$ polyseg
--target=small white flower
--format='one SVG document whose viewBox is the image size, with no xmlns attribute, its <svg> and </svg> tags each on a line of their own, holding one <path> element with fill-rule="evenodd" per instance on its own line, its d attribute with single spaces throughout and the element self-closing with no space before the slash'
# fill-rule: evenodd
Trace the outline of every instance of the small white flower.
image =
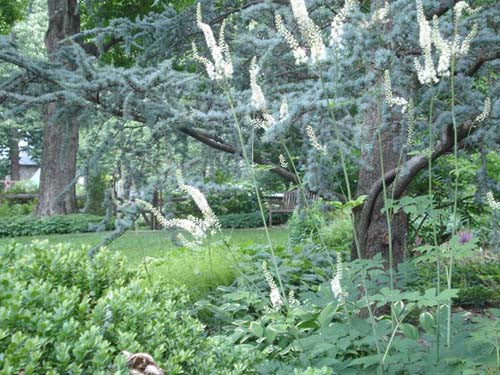
<svg viewBox="0 0 500 375">
<path fill-rule="evenodd" d="M 326 148 L 325 146 L 320 144 L 317 138 L 313 128 L 309 125 L 307 125 L 306 128 L 306 133 L 310 141 L 313 148 L 319 151 L 324 154 L 326 154 Z"/>
<path fill-rule="evenodd" d="M 280 154 L 279 157 L 279 159 L 281 167 L 286 169 L 288 168 L 288 164 L 286 160 L 286 159 L 283 154 Z"/>
<path fill-rule="evenodd" d="M 480 115 L 478 115 L 474 121 L 474 123 L 480 123 L 484 121 L 489 115 L 491 110 L 491 101 L 489 97 L 488 97 L 485 99 L 483 111 Z"/>
<path fill-rule="evenodd" d="M 407 133 L 407 140 L 405 144 L 410 145 L 414 144 L 415 140 L 414 141 L 415 127 L 416 123 L 415 122 L 415 116 L 413 100 L 411 98 L 408 105 L 408 111 L 409 121 Z"/>
<path fill-rule="evenodd" d="M 299 26 L 301 34 L 309 48 L 311 54 L 310 58 L 312 63 L 318 63 L 326 58 L 326 48 L 322 40 L 321 32 L 318 26 L 310 18 L 307 9 L 303 0 L 291 0 L 290 2 L 294 16 Z"/>
<path fill-rule="evenodd" d="M 288 301 L 290 305 L 294 305 L 295 306 L 300 305 L 300 303 L 295 297 L 294 291 L 292 290 L 290 290 L 288 296 Z"/>
<path fill-rule="evenodd" d="M 333 277 L 331 281 L 331 289 L 336 299 L 340 302 L 344 300 L 347 295 L 347 293 L 343 291 L 341 284 L 341 282 L 343 275 L 343 265 L 342 260 L 341 253 L 337 253 L 337 260 L 336 269 Z"/>
<path fill-rule="evenodd" d="M 490 190 L 486 195 L 488 206 L 493 210 L 500 210 L 500 202 L 497 202 L 494 197 L 492 192 Z"/>
<path fill-rule="evenodd" d="M 419 43 L 424 55 L 424 66 L 421 65 L 417 57 L 414 61 L 418 78 L 421 84 L 430 84 L 439 82 L 432 59 L 431 51 L 432 45 L 432 31 L 425 17 L 422 2 L 421 0 L 417 0 L 417 18 L 419 26 Z"/>
<path fill-rule="evenodd" d="M 391 108 L 394 105 L 400 106 L 402 112 L 403 114 L 406 110 L 408 104 L 407 100 L 401 97 L 395 97 L 393 96 L 391 83 L 390 74 L 388 70 L 385 70 L 384 75 L 384 81 L 385 95 L 386 101 Z"/>
<path fill-rule="evenodd" d="M 220 230 L 220 224 L 218 219 L 211 209 L 202 193 L 197 189 L 184 183 L 181 171 L 177 169 L 176 174 L 180 188 L 191 196 L 202 213 L 203 219 L 196 218 L 191 215 L 184 219 L 175 218 L 168 220 L 164 217 L 158 209 L 154 207 L 148 202 L 138 199 L 136 201 L 153 214 L 155 218 L 162 227 L 167 228 L 179 228 L 185 230 L 193 237 L 193 241 L 188 241 L 183 234 L 177 235 L 185 247 L 193 247 L 197 245 L 201 245 L 206 237 L 209 231 Z"/>
<path fill-rule="evenodd" d="M 384 6 L 378 9 L 374 12 L 372 16 L 371 21 L 372 24 L 377 22 L 384 23 L 388 22 L 387 15 L 388 17 L 389 11 L 389 4 L 387 0 L 384 4 Z"/>
<path fill-rule="evenodd" d="M 266 282 L 267 282 L 270 289 L 270 300 L 272 305 L 275 310 L 279 310 L 283 303 L 281 296 L 274 280 L 269 270 L 268 271 L 267 263 L 264 261 L 262 264 L 262 268 Z"/>
<path fill-rule="evenodd" d="M 331 45 L 338 49 L 342 48 L 342 43 L 343 29 L 347 15 L 353 10 L 356 4 L 354 0 L 346 0 L 343 6 L 334 18 L 331 24 L 331 30 L 330 45 Z"/>
<path fill-rule="evenodd" d="M 229 51 L 229 49 L 224 39 L 224 34 L 225 22 L 222 23 L 219 38 L 219 44 L 217 44 L 214 35 L 210 26 L 202 21 L 201 8 L 201 3 L 197 4 L 196 20 L 198 28 L 204 33 L 205 40 L 213 59 L 213 63 L 207 59 L 199 55 L 195 45 L 193 42 L 193 55 L 196 60 L 204 64 L 210 78 L 214 80 L 219 80 L 223 78 L 231 78 L 233 73 L 233 68 Z"/>
<path fill-rule="evenodd" d="M 298 43 L 291 33 L 287 30 L 283 23 L 283 21 L 280 15 L 276 15 L 275 21 L 276 27 L 278 31 L 285 39 L 292 51 L 295 60 L 296 66 L 307 62 L 307 56 L 305 48 L 300 47 Z"/>
<path fill-rule="evenodd" d="M 263 93 L 261 88 L 257 82 L 257 77 L 259 72 L 259 68 L 256 62 L 256 58 L 255 55 L 252 59 L 249 71 L 250 75 L 250 84 L 252 93 L 251 100 L 251 105 L 257 110 L 264 110 L 266 107 L 266 101 Z"/>
</svg>

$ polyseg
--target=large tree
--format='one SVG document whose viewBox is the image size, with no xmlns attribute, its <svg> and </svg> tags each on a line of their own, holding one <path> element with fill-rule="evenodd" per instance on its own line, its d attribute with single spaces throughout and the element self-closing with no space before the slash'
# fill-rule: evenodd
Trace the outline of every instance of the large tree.
<svg viewBox="0 0 500 375">
<path fill-rule="evenodd" d="M 54 101 L 47 104 L 45 116 L 45 124 L 43 132 L 43 142 L 42 165 L 40 179 L 40 189 L 37 216 L 51 216 L 55 214 L 63 214 L 76 212 L 76 195 L 73 181 L 76 174 L 76 161 L 78 150 L 78 130 L 79 126 L 78 107 L 73 105 L 66 105 Z M 61 59 L 60 51 L 64 43 L 68 43 L 68 38 L 80 32 L 80 14 L 77 0 L 48 0 L 49 25 L 45 38 L 45 43 L 50 61 L 63 64 L 70 70 L 76 69 L 74 65 Z"/>
</svg>

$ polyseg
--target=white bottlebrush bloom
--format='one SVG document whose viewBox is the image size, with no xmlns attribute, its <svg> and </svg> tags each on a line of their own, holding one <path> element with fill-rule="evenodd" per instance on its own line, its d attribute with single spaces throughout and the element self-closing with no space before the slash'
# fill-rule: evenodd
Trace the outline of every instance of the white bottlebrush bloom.
<svg viewBox="0 0 500 375">
<path fill-rule="evenodd" d="M 478 25 L 474 24 L 470 32 L 467 34 L 462 43 L 459 50 L 457 52 L 457 56 L 461 56 L 462 57 L 467 55 L 469 51 L 470 47 L 470 44 L 478 32 Z"/>
<path fill-rule="evenodd" d="M 324 154 L 326 154 L 326 148 L 325 146 L 320 144 L 317 138 L 313 128 L 309 125 L 307 125 L 306 128 L 306 133 L 308 137 L 313 148 L 319 151 Z"/>
<path fill-rule="evenodd" d="M 256 62 L 256 57 L 254 56 L 251 62 L 249 71 L 250 75 L 250 84 L 252 93 L 251 100 L 251 105 L 257 110 L 264 110 L 266 107 L 266 101 L 263 93 L 261 88 L 257 82 L 257 77 L 259 72 L 259 68 Z"/>
<path fill-rule="evenodd" d="M 415 114 L 413 101 L 414 100 L 410 99 L 408 105 L 408 111 L 409 121 L 407 133 L 407 140 L 405 144 L 410 145 L 414 144 L 415 140 L 415 127 L 416 123 L 415 118 Z"/>
<path fill-rule="evenodd" d="M 371 18 L 371 24 L 379 22 L 380 23 L 384 23 L 388 22 L 389 6 L 389 4 L 387 0 L 384 4 L 384 6 L 376 10 L 373 14 Z"/>
<path fill-rule="evenodd" d="M 421 84 L 430 84 L 438 82 L 437 76 L 432 59 L 431 51 L 432 45 L 432 31 L 430 25 L 426 19 L 421 0 L 417 0 L 417 18 L 419 26 L 419 43 L 424 55 L 424 63 L 423 67 L 417 57 L 414 61 L 418 77 Z"/>
<path fill-rule="evenodd" d="M 280 111 L 280 121 L 282 121 L 286 118 L 288 117 L 288 105 L 287 101 L 285 97 L 283 97 L 281 102 Z"/>
<path fill-rule="evenodd" d="M 305 48 L 300 47 L 298 43 L 291 33 L 287 30 L 283 23 L 283 21 L 280 15 L 276 15 L 275 21 L 276 27 L 278 31 L 285 39 L 292 51 L 295 60 L 296 66 L 307 62 L 307 56 Z"/>
<path fill-rule="evenodd" d="M 290 290 L 288 296 L 288 301 L 290 305 L 295 306 L 301 305 L 300 304 L 300 303 L 295 297 L 294 291 L 292 290 Z"/>
<path fill-rule="evenodd" d="M 385 70 L 384 75 L 384 80 L 385 96 L 387 104 L 391 107 L 394 105 L 400 106 L 402 112 L 403 114 L 406 110 L 408 104 L 407 100 L 401 97 L 394 97 L 392 91 L 391 81 L 390 74 L 388 70 Z"/>
<path fill-rule="evenodd" d="M 299 29 L 302 36 L 310 50 L 311 63 L 318 63 L 326 58 L 326 48 L 322 40 L 321 32 L 319 28 L 312 20 L 309 16 L 307 9 L 303 0 L 291 0 L 290 2 L 293 14 L 299 26 Z"/>
<path fill-rule="evenodd" d="M 433 23 L 432 38 L 433 42 L 437 49 L 439 53 L 439 60 L 437 69 L 437 73 L 441 76 L 450 76 L 450 66 L 452 54 L 452 45 L 441 36 L 439 29 L 439 24 L 438 17 L 435 15 L 433 18 Z"/>
<path fill-rule="evenodd" d="M 493 210 L 500 210 L 500 202 L 497 202 L 494 197 L 492 192 L 490 190 L 486 195 L 488 206 Z"/>
<path fill-rule="evenodd" d="M 476 117 L 474 123 L 480 123 L 484 121 L 489 115 L 491 110 L 491 101 L 488 97 L 485 99 L 484 106 L 482 113 Z"/>
<path fill-rule="evenodd" d="M 341 282 L 343 275 L 343 265 L 342 260 L 341 253 L 337 253 L 337 257 L 336 268 L 335 272 L 331 281 L 331 288 L 332 292 L 337 300 L 341 303 L 345 298 L 347 294 L 343 291 L 342 287 Z"/>
<path fill-rule="evenodd" d="M 474 23 L 472 30 L 467 34 L 462 43 L 460 43 L 459 28 L 460 20 L 464 11 L 467 11 L 473 14 L 476 10 L 472 9 L 465 1 L 461 1 L 456 4 L 455 5 L 453 10 L 454 14 L 454 30 L 455 28 L 454 39 L 452 45 L 452 55 L 458 57 L 462 57 L 467 55 L 469 50 L 471 41 L 476 35 L 478 31 L 478 25 Z"/>
<path fill-rule="evenodd" d="M 218 79 L 216 73 L 213 63 L 206 58 L 199 55 L 196 45 L 193 41 L 192 44 L 192 50 L 194 59 L 204 65 L 209 78 L 213 80 Z"/>
<path fill-rule="evenodd" d="M 193 239 L 189 242 L 181 233 L 177 236 L 186 247 L 193 247 L 197 245 L 201 245 L 206 237 L 209 231 L 213 232 L 220 229 L 220 224 L 216 216 L 211 209 L 202 193 L 197 189 L 184 183 L 182 173 L 178 170 L 176 173 L 180 188 L 191 196 L 195 203 L 202 213 L 203 219 L 196 218 L 191 215 L 184 219 L 175 218 L 173 219 L 166 219 L 157 208 L 153 207 L 149 202 L 137 199 L 136 202 L 140 204 L 147 210 L 151 212 L 161 226 L 167 229 L 172 228 L 178 228 L 184 230 L 190 234 Z"/>
<path fill-rule="evenodd" d="M 272 305 L 275 310 L 279 310 L 283 303 L 281 296 L 273 277 L 268 269 L 267 264 L 265 261 L 262 264 L 262 269 L 267 283 L 270 289 L 270 300 Z"/>
<path fill-rule="evenodd" d="M 189 185 L 185 184 L 180 170 L 176 170 L 176 174 L 180 188 L 191 196 L 195 203 L 202 213 L 203 217 L 203 225 L 206 229 L 211 228 L 218 229 L 220 228 L 220 224 L 216 215 L 214 214 L 205 197 L 201 191 L 194 187 Z"/>
<path fill-rule="evenodd" d="M 280 154 L 279 157 L 279 159 L 281 167 L 286 169 L 288 168 L 288 164 L 286 160 L 286 159 L 283 154 Z"/>
<path fill-rule="evenodd" d="M 262 114 L 265 124 L 266 122 L 266 127 L 268 128 L 276 123 L 276 121 L 273 116 L 266 111 L 265 110 Z"/>
<path fill-rule="evenodd" d="M 331 24 L 331 32 L 330 45 L 334 46 L 337 48 L 342 48 L 342 40 L 344 23 L 347 16 L 354 8 L 356 4 L 354 0 L 346 0 L 343 6 L 334 18 Z"/>
<path fill-rule="evenodd" d="M 224 76 L 228 78 L 231 78 L 233 74 L 233 68 L 232 61 L 230 53 L 229 48 L 225 40 L 225 36 L 224 32 L 225 30 L 226 20 L 224 19 L 221 26 L 219 34 L 219 45 L 222 51 L 224 58 L 225 63 L 224 66 Z"/>
<path fill-rule="evenodd" d="M 228 47 L 224 40 L 224 31 L 225 23 L 222 24 L 219 39 L 219 43 L 218 45 L 210 26 L 202 21 L 201 9 L 201 5 L 199 2 L 197 5 L 196 20 L 198 28 L 203 32 L 206 43 L 212 56 L 213 62 L 208 63 L 208 59 L 200 57 L 197 52 L 196 47 L 193 43 L 193 54 L 195 55 L 195 59 L 201 62 L 205 65 L 208 74 L 211 79 L 218 80 L 224 78 L 231 78 L 233 73 L 233 68 Z"/>
</svg>

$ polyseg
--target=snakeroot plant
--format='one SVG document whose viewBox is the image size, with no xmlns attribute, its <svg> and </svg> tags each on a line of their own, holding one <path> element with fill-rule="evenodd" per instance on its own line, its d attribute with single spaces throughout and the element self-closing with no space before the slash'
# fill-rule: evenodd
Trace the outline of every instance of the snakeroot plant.
<svg viewBox="0 0 500 375">
<path fill-rule="evenodd" d="M 166 229 L 170 229 L 174 228 L 181 229 L 190 235 L 192 239 L 187 239 L 183 233 L 179 233 L 177 237 L 185 247 L 191 248 L 202 245 L 209 234 L 213 235 L 220 230 L 220 224 L 217 217 L 210 207 L 203 193 L 198 189 L 192 186 L 185 184 L 181 171 L 177 169 L 176 173 L 177 179 L 180 189 L 190 195 L 202 214 L 202 219 L 190 215 L 186 218 L 182 219 L 178 218 L 166 219 L 159 210 L 150 203 L 136 198 L 136 202 L 148 211 L 152 213 L 161 226 Z"/>
</svg>

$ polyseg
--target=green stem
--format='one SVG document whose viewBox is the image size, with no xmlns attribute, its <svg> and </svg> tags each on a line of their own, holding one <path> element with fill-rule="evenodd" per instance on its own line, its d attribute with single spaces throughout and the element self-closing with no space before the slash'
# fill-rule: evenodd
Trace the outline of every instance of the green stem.
<svg viewBox="0 0 500 375">
<path fill-rule="evenodd" d="M 268 243 L 271 251 L 273 267 L 275 268 L 276 276 L 277 277 L 283 301 L 286 301 L 286 297 L 283 284 L 280 275 L 276 259 L 274 248 L 271 240 L 262 202 L 253 166 L 253 164 L 248 157 L 244 141 L 242 132 L 236 112 L 234 107 L 233 100 L 229 91 L 224 84 L 223 89 L 230 107 L 242 150 L 242 154 L 249 169 L 257 198 L 259 208 Z"/>
<path fill-rule="evenodd" d="M 457 213 L 458 191 L 459 172 L 458 167 L 458 132 L 455 111 L 455 91 L 454 82 L 455 60 L 452 56 L 451 62 L 450 75 L 451 97 L 451 112 L 453 125 L 454 147 L 455 175 L 454 197 L 453 208 L 453 217 L 452 238 L 456 235 L 457 227 Z M 451 316 L 452 302 L 451 298 L 448 309 L 447 330 L 447 346 L 451 347 Z M 451 289 L 452 283 L 453 261 L 453 249 L 450 249 L 450 256 L 448 280 L 448 289 Z"/>
<path fill-rule="evenodd" d="M 384 367 L 382 362 L 380 345 L 377 330 L 375 319 L 373 313 L 369 299 L 368 290 L 366 280 L 367 280 L 366 269 L 361 266 L 362 278 L 362 282 L 364 293 L 365 302 L 366 302 L 371 324 L 372 330 L 374 336 L 377 353 L 380 363 L 382 374 L 384 374 Z M 320 80 L 325 97 L 326 98 L 329 111 L 333 123 L 334 133 L 337 141 L 340 142 L 341 139 L 334 112 L 333 111 L 333 106 L 327 94 L 326 86 L 320 69 L 318 69 Z M 345 160 L 341 147 L 338 147 L 342 168 L 346 185 L 347 195 L 348 202 L 352 200 L 352 196 L 350 187 L 350 183 Z M 360 247 L 355 226 L 355 218 L 351 209 L 350 214 L 351 223 L 353 228 L 353 235 L 358 259 L 362 259 Z M 337 76 L 337 81 L 340 79 Z"/>
<path fill-rule="evenodd" d="M 430 208 L 429 213 L 434 214 L 434 208 L 432 184 L 432 156 L 431 151 L 434 145 L 432 121 L 433 123 L 433 112 L 435 95 L 432 95 L 430 103 L 428 125 L 429 138 L 428 167 L 428 193 L 430 201 Z M 440 292 L 441 286 L 440 266 L 441 262 L 440 252 L 441 250 L 438 245 L 436 227 L 434 217 L 431 221 L 432 225 L 433 243 L 437 252 L 436 263 L 437 281 L 436 290 L 437 296 Z M 440 356 L 440 318 L 439 320 L 440 305 L 438 304 L 436 308 L 437 325 L 436 334 L 436 360 L 439 364 Z"/>
</svg>

